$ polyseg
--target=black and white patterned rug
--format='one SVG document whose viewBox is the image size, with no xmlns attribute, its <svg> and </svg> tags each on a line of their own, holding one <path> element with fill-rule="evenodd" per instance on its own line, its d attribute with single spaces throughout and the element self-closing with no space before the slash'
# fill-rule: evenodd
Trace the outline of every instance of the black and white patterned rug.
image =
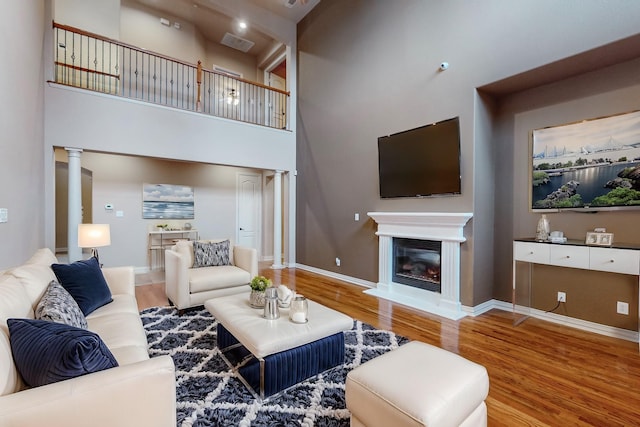
<svg viewBox="0 0 640 427">
<path fill-rule="evenodd" d="M 350 414 L 345 405 L 344 389 L 347 372 L 364 362 L 406 343 L 408 339 L 398 336 L 391 332 L 377 329 L 355 320 L 353 329 L 345 333 L 345 364 L 311 378 L 264 402 L 256 400 L 222 358 L 216 344 L 216 330 L 217 322 L 205 309 L 188 312 L 179 317 L 173 307 L 156 307 L 143 310 L 140 315 L 146 331 L 151 357 L 166 354 L 171 355 L 176 366 L 177 410 L 177 423 L 178 427 L 204 426 L 349 426 Z"/>
</svg>

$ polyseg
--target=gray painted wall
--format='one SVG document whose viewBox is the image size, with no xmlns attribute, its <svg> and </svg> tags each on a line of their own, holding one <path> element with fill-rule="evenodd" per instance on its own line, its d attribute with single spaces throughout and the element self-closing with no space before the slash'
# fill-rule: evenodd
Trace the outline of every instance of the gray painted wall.
<svg viewBox="0 0 640 427">
<path fill-rule="evenodd" d="M 0 17 L 0 31 L 6 43 L 0 44 L 0 57 L 4 58 L 0 90 L 3 96 L 0 102 L 0 128 L 3 132 L 0 141 L 0 208 L 8 208 L 9 222 L 0 224 L 0 270 L 21 263 L 31 256 L 36 249 L 44 245 L 44 209 L 43 188 L 44 184 L 43 143 L 43 45 L 45 1 L 13 1 L 3 3 L 3 12 Z"/>
<path fill-rule="evenodd" d="M 518 211 L 506 213 L 520 195 L 528 191 L 526 159 L 521 152 L 512 152 L 522 163 L 515 165 L 506 148 L 515 141 L 509 131 L 517 125 L 511 120 L 497 120 L 501 96 L 478 93 L 476 89 L 506 79 L 514 79 L 519 90 L 532 81 L 545 81 L 544 66 L 638 33 L 640 3 L 626 2 L 579 1 L 444 1 L 350 1 L 324 0 L 298 26 L 299 70 L 297 160 L 298 175 L 297 262 L 376 283 L 378 249 L 372 221 L 353 222 L 355 211 L 363 217 L 367 211 L 474 211 L 474 217 L 464 232 L 468 239 L 462 249 L 462 303 L 475 306 L 495 296 L 509 301 L 504 271 L 510 269 L 511 255 L 504 242 L 512 242 L 512 221 L 516 230 L 530 236 L 534 229 L 520 225 L 522 221 L 535 223 L 537 217 Z M 457 116 L 461 119 L 462 175 L 462 196 L 426 199 L 382 200 L 378 196 L 377 137 Z M 448 71 L 437 71 L 442 60 L 451 63 Z M 335 256 L 342 258 L 342 267 L 335 266 Z M 594 68 L 601 66 L 593 57 L 589 65 Z M 496 283 L 494 269 L 498 269 L 500 282 Z"/>
</svg>

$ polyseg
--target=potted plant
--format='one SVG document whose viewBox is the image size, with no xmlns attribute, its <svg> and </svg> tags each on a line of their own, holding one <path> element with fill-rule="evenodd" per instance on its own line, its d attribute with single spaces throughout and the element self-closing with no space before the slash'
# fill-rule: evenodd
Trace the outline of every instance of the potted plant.
<svg viewBox="0 0 640 427">
<path fill-rule="evenodd" d="M 265 304 L 265 290 L 272 285 L 271 280 L 263 276 L 255 276 L 250 283 L 251 290 L 250 297 L 250 305 L 255 308 L 263 308 Z"/>
</svg>

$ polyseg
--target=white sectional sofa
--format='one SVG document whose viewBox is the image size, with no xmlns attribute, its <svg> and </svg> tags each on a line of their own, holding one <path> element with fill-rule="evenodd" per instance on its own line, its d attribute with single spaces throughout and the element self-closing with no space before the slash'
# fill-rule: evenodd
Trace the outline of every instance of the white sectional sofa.
<svg viewBox="0 0 640 427">
<path fill-rule="evenodd" d="M 59 262 L 49 249 L 40 249 L 25 264 L 0 273 L 0 425 L 4 427 L 21 426 L 75 427 L 94 426 L 148 426 L 159 427 L 176 425 L 175 368 L 170 356 L 149 358 L 145 333 L 138 311 L 134 290 L 134 273 L 131 267 L 106 268 L 102 270 L 113 300 L 86 316 L 88 330 L 97 333 L 117 362 L 119 366 L 32 388 L 26 386 L 14 362 L 7 323 L 8 318 L 33 319 L 36 306 L 49 284 L 56 277 L 50 265 Z"/>
</svg>

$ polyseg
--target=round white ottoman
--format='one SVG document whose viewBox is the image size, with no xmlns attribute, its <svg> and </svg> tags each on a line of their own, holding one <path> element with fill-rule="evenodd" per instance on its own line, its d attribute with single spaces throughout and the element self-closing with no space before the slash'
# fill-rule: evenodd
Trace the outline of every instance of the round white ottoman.
<svg viewBox="0 0 640 427">
<path fill-rule="evenodd" d="M 351 413 L 351 426 L 383 427 L 416 426 L 442 427 L 447 426 L 487 426 L 487 412 L 485 402 L 489 388 L 489 378 L 485 368 L 458 355 L 428 344 L 413 341 L 407 344 L 373 359 L 350 371 L 347 376 L 346 385 L 346 405 Z"/>
</svg>

